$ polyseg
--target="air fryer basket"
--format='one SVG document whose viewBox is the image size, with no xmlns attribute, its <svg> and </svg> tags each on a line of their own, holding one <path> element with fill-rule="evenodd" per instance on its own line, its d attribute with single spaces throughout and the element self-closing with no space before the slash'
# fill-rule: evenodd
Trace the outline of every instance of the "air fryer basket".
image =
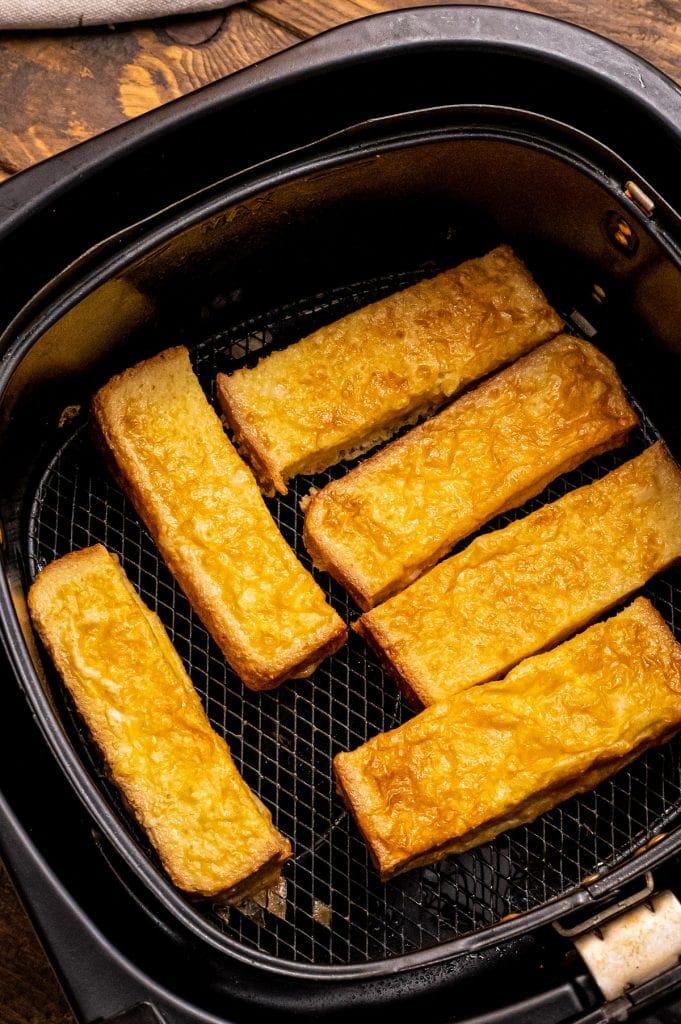
<svg viewBox="0 0 681 1024">
<path fill-rule="evenodd" d="M 585 877 L 602 874 L 675 822 L 681 811 L 681 740 L 648 753 L 591 793 L 572 799 L 541 818 L 469 853 L 381 884 L 354 823 L 334 793 L 331 758 L 340 750 L 353 749 L 378 732 L 393 728 L 414 715 L 365 643 L 352 632 L 348 644 L 306 681 L 291 683 L 273 692 L 253 693 L 240 684 L 170 575 L 137 515 L 108 475 L 89 439 L 88 425 L 77 415 L 63 426 L 56 451 L 47 446 L 47 462 L 38 478 L 27 524 L 26 549 L 29 579 L 55 557 L 99 541 L 116 554 L 147 604 L 159 613 L 201 696 L 212 723 L 225 736 L 247 781 L 274 813 L 279 828 L 293 840 L 295 854 L 272 912 L 250 905 L 246 912 L 203 904 L 194 907 L 207 924 L 244 945 L 285 960 L 323 965 L 360 963 L 420 950 L 454 939 L 572 892 Z M 416 279 L 421 274 L 412 268 L 313 295 L 200 339 L 200 322 L 192 329 L 194 365 L 207 392 L 211 395 L 216 372 L 230 369 L 329 320 Z M 562 477 L 519 511 L 496 518 L 485 529 L 495 529 L 573 488 L 586 485 L 660 437 L 644 407 L 638 406 L 642 425 L 628 445 Z M 275 519 L 305 566 L 312 567 L 302 542 L 301 497 L 347 470 L 347 463 L 321 475 L 296 478 L 287 496 L 268 501 Z M 148 843 L 130 821 L 106 778 L 78 720 L 50 672 L 51 692 L 74 746 L 143 851 L 155 862 Z M 681 578 L 674 568 L 656 578 L 645 591 L 673 627 L 681 602 Z M 315 574 L 346 623 L 360 614 L 345 591 L 325 574 Z M 614 341 L 606 350 L 617 358 Z M 550 294 L 551 275 L 543 268 Z"/>
<path fill-rule="evenodd" d="M 500 102 L 488 85 L 484 102 L 434 102 L 421 82 L 419 104 L 358 118 L 359 95 L 349 91 L 346 127 L 333 123 L 302 145 L 190 193 L 133 224 L 131 218 L 55 278 L 6 332 L 0 387 L 0 447 L 7 481 L 2 500 L 6 588 L 2 594 L 5 635 L 13 669 L 48 747 L 80 799 L 109 873 L 145 914 L 212 966 L 223 957 L 273 986 L 328 986 L 338 1007 L 351 1012 L 356 992 L 343 998 L 343 986 L 358 980 L 398 986 L 397 974 L 435 971 L 477 951 L 490 959 L 564 914 L 617 894 L 646 870 L 660 867 L 681 848 L 681 738 L 652 751 L 595 789 L 484 846 L 381 885 L 356 828 L 334 791 L 331 758 L 413 715 L 364 642 L 351 631 L 349 643 L 306 680 L 289 682 L 274 692 L 250 693 L 233 674 L 168 572 L 140 521 L 109 475 L 89 440 L 88 403 L 93 391 L 114 372 L 163 347 L 184 342 L 211 401 L 216 372 L 254 363 L 261 355 L 391 291 L 508 241 L 524 259 L 573 332 L 591 339 L 613 359 L 641 418 L 630 444 L 558 479 L 529 504 L 486 525 L 488 531 L 601 476 L 660 437 L 681 458 L 681 424 L 674 392 L 681 359 L 681 230 L 665 175 L 645 178 L 624 145 L 614 148 L 561 117 Z M 270 809 L 296 850 L 277 895 L 238 910 L 187 899 L 168 883 L 145 836 L 125 809 L 61 684 L 34 639 L 25 610 L 25 591 L 37 572 L 54 557 L 99 541 L 115 552 L 145 601 L 160 614 L 217 730 L 224 735 L 245 778 Z M 311 567 L 301 539 L 300 498 L 349 468 L 346 463 L 318 476 L 297 478 L 286 497 L 267 500 L 275 519 L 305 565 Z M 672 568 L 644 589 L 680 639 L 681 571 Z M 341 587 L 315 571 L 334 606 L 349 623 L 359 613 Z M 452 32 L 441 11 L 422 11 L 416 21 L 432 38 Z M 379 20 L 391 45 L 406 25 L 396 17 Z M 447 12 L 473 36 L 469 13 Z M 528 19 L 542 37 L 546 19 Z"/>
</svg>

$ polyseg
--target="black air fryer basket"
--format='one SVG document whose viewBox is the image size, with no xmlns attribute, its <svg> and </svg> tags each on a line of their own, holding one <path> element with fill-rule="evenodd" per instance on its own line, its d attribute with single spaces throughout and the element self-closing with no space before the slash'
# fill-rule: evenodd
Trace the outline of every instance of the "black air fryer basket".
<svg viewBox="0 0 681 1024">
<path fill-rule="evenodd" d="M 515 247 L 574 333 L 590 338 L 614 360 L 642 423 L 627 447 L 563 476 L 518 514 L 597 478 L 660 437 L 681 458 L 681 95 L 662 74 L 612 43 L 550 19 L 490 8 L 434 7 L 380 16 L 331 32 L 20 174 L 0 188 L 1 325 L 0 408 L 2 567 L 0 611 L 5 653 L 0 731 L 2 852 L 80 1018 L 140 1024 L 364 1019 L 399 1008 L 433 1022 L 620 1020 L 673 995 L 681 977 L 677 966 L 606 1003 L 573 945 L 573 935 L 675 883 L 681 849 L 681 739 L 650 752 L 597 788 L 480 848 L 381 885 L 356 828 L 333 790 L 332 757 L 411 717 L 395 686 L 357 635 L 311 677 L 266 693 L 250 693 L 234 676 L 164 566 L 151 540 L 90 445 L 88 399 L 111 374 L 167 346 L 185 343 L 210 398 L 216 372 L 246 364 L 361 305 L 505 241 Z M 36 573 L 52 558 L 99 541 L 115 552 L 145 601 L 160 613 L 216 727 L 230 743 L 236 762 L 296 849 L 276 898 L 237 910 L 189 900 L 168 882 L 150 845 L 121 802 L 28 621 L 25 594 Z M 296 480 L 288 496 L 269 501 L 272 513 L 303 562 L 299 500 L 309 489 L 347 470 Z M 681 573 L 672 569 L 644 591 L 681 637 Z M 341 588 L 317 575 L 347 622 L 359 614 Z"/>
</svg>

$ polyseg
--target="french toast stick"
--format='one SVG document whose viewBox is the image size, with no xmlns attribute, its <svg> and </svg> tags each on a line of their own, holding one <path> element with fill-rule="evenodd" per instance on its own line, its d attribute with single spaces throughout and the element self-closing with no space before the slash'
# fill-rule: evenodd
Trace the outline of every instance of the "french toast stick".
<svg viewBox="0 0 681 1024">
<path fill-rule="evenodd" d="M 168 566 L 231 666 L 250 689 L 272 689 L 288 678 L 307 675 L 325 658 L 345 643 L 346 625 L 328 604 L 320 588 L 298 560 L 274 523 L 252 474 L 231 444 L 192 370 L 187 349 L 176 346 L 117 375 L 95 394 L 92 409 L 100 440 L 118 480 L 144 522 Z"/>
<path fill-rule="evenodd" d="M 517 662 L 566 638 L 620 602 L 681 556 L 681 471 L 660 441 L 595 482 L 576 490 L 501 529 L 477 537 L 464 550 L 438 564 L 404 591 L 362 616 L 352 626 L 373 646 L 412 704 L 423 707 L 446 699 L 462 689 L 505 675 Z"/>
<path fill-rule="evenodd" d="M 217 376 L 217 396 L 240 450 L 252 467 L 265 493 L 286 493 L 286 481 L 299 473 L 316 473 L 391 436 L 397 429 L 432 412 L 467 385 L 501 367 L 559 332 L 563 324 L 521 261 L 506 245 L 381 299 L 319 329 L 298 342 L 264 357 L 256 366 Z"/>
<path fill-rule="evenodd" d="M 611 362 L 590 343 L 563 334 L 541 346 L 491 378 L 315 494 L 305 510 L 304 542 L 316 565 L 338 579 L 364 611 L 373 607 L 412 583 L 459 542 L 497 514 L 523 504 L 556 477 L 596 455 L 623 444 L 638 421 Z"/>
<path fill-rule="evenodd" d="M 151 841 L 174 884 L 190 893 L 235 902 L 274 882 L 291 851 L 290 843 L 273 826 L 270 813 L 240 777 L 224 740 L 213 731 L 198 696 L 158 617 L 142 602 L 114 556 L 99 544 L 67 555 L 48 565 L 37 577 L 29 592 L 29 608 L 36 628 L 116 782 Z"/>
<path fill-rule="evenodd" d="M 356 820 L 383 881 L 409 869 L 435 862 L 489 841 L 503 831 L 531 821 L 573 795 L 591 789 L 653 745 L 664 742 L 681 727 L 681 649 L 662 618 L 647 600 L 640 597 L 616 616 L 595 625 L 551 651 L 523 661 L 505 679 L 468 690 L 432 706 L 391 732 L 380 734 L 352 752 L 335 755 L 334 766 L 338 790 Z"/>
</svg>

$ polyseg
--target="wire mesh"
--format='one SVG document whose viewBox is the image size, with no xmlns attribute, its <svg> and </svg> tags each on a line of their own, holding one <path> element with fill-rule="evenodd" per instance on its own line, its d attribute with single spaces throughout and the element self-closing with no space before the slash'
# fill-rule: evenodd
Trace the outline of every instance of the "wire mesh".
<svg viewBox="0 0 681 1024">
<path fill-rule="evenodd" d="M 213 726 L 226 738 L 245 779 L 269 807 L 280 830 L 293 841 L 295 854 L 286 867 L 278 913 L 252 906 L 245 911 L 202 905 L 206 920 L 244 945 L 283 959 L 325 965 L 358 963 L 388 958 L 442 943 L 528 910 L 570 891 L 585 877 L 615 865 L 665 827 L 677 814 L 681 800 L 681 740 L 651 751 L 591 792 L 567 801 L 531 824 L 500 835 L 495 841 L 433 866 L 415 870 L 381 885 L 356 828 L 334 791 L 332 760 L 336 752 L 354 748 L 376 733 L 393 728 L 413 715 L 364 642 L 351 631 L 348 644 L 305 681 L 288 682 L 274 692 L 254 693 L 246 690 L 228 666 L 169 573 L 133 509 L 112 480 L 90 442 L 87 426 L 81 424 L 52 456 L 39 483 L 28 523 L 28 555 L 32 573 L 68 551 L 100 542 L 116 554 L 144 601 L 160 615 L 201 697 Z M 413 280 L 407 272 L 308 299 L 221 332 L 198 344 L 192 353 L 196 371 L 211 399 L 216 371 L 228 371 L 317 327 Z M 311 569 L 340 615 L 349 623 L 359 612 L 345 592 L 327 576 L 313 570 L 302 542 L 301 497 L 348 470 L 346 463 L 325 473 L 293 480 L 288 496 L 268 500 L 272 514 L 304 565 Z M 498 517 L 483 529 L 493 530 L 576 487 L 587 484 L 638 453 L 659 436 L 640 408 L 641 425 L 626 448 L 599 458 L 562 477 L 518 511 Z M 107 797 L 138 843 L 156 859 L 145 837 L 124 808 L 66 695 L 54 680 L 55 697 L 66 726 Z M 674 569 L 655 579 L 644 591 L 676 632 L 681 593 L 681 575 Z"/>
</svg>

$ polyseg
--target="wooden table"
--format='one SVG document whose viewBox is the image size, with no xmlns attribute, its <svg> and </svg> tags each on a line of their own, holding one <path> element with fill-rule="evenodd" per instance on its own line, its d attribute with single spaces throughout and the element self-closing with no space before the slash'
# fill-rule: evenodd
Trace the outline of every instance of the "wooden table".
<svg viewBox="0 0 681 1024">
<path fill-rule="evenodd" d="M 385 10 L 426 5 L 416 0 L 255 0 L 213 14 L 128 26 L 45 33 L 16 33 L 0 35 L 0 180 L 97 133 L 275 53 L 335 25 Z M 586 0 L 493 0 L 494 4 L 547 14 L 584 26 L 621 43 L 652 62 L 681 84 L 681 0 L 608 0 L 607 4 Z M 6 875 L 0 871 L 0 1024 L 73 1024 L 73 1019 Z"/>
</svg>

